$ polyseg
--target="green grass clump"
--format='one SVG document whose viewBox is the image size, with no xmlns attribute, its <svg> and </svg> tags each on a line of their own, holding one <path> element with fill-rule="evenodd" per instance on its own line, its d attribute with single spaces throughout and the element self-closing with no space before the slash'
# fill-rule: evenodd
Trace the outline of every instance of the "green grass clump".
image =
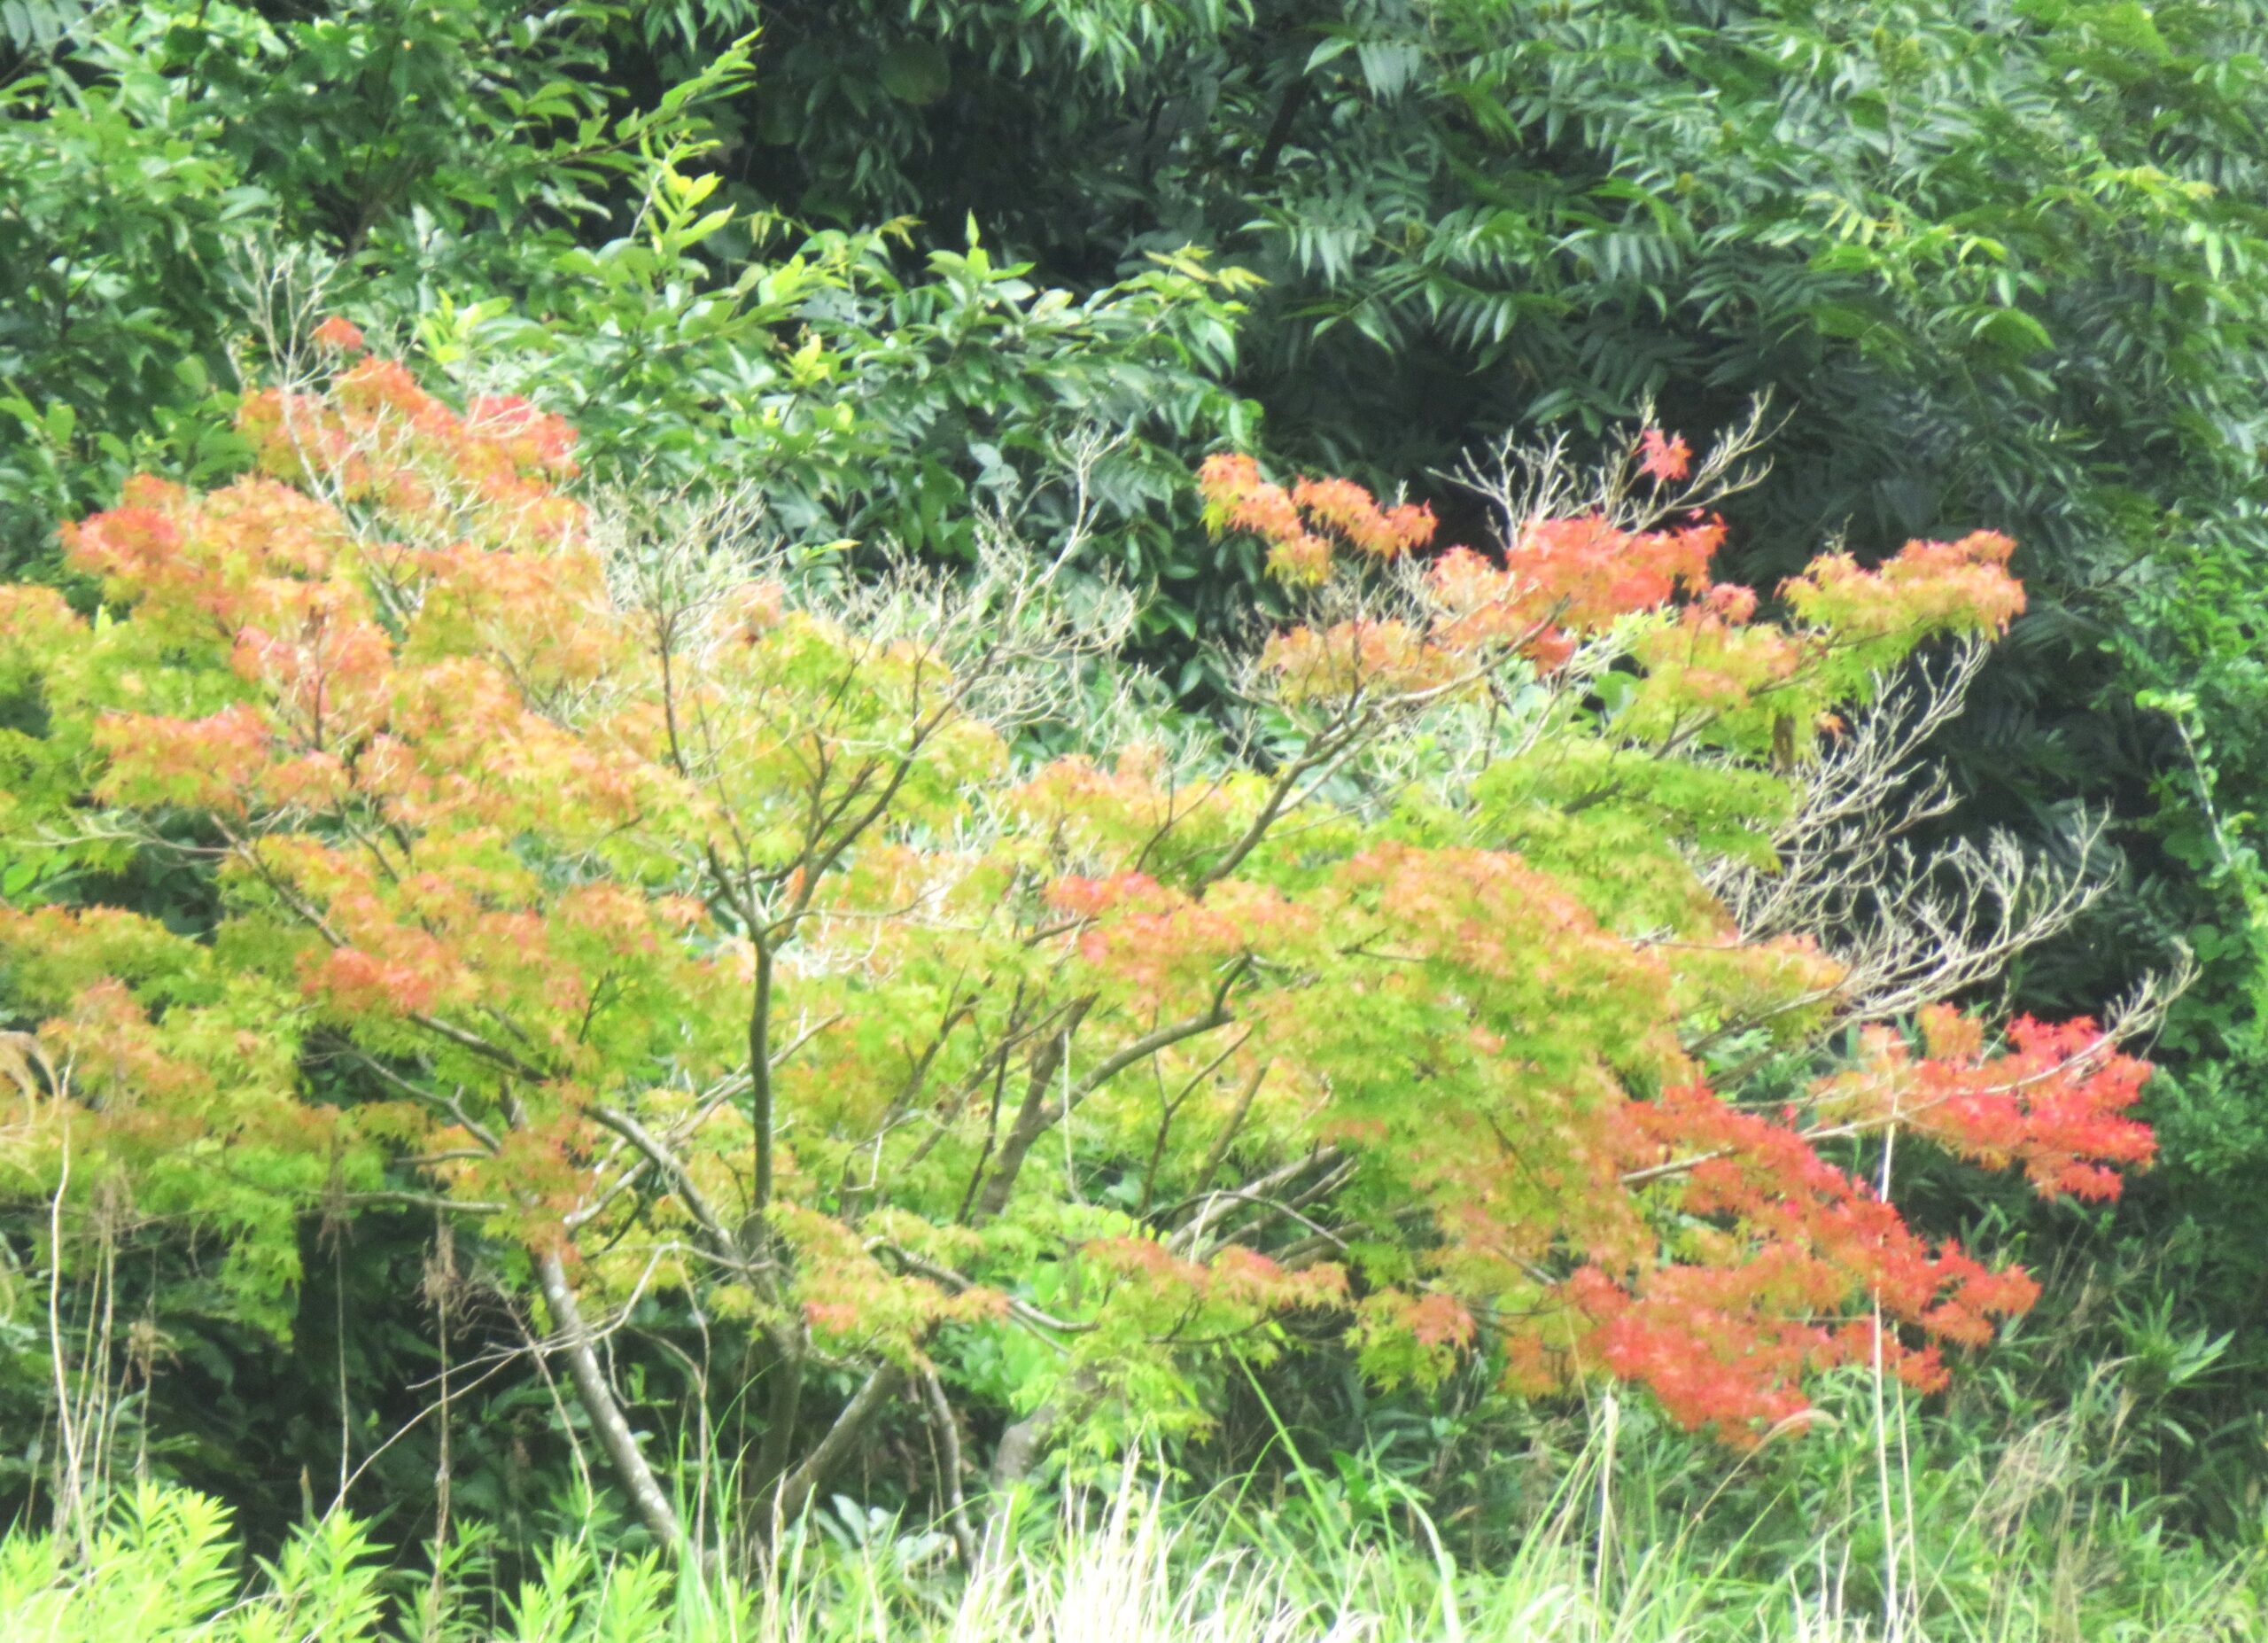
<svg viewBox="0 0 2268 1643">
<path fill-rule="evenodd" d="M 10 1643 L 2013 1643 L 2233 1642 L 2268 1636 L 2268 1586 L 2257 1560 L 2231 1561 L 2101 1498 L 2038 1513 L 2053 1445 L 2037 1448 L 2023 1477 L 1955 1468 L 1893 1477 L 1888 1519 L 1815 1515 L 1806 1537 L 1791 1537 L 1748 1495 L 1697 1513 L 1656 1488 L 1662 1458 L 1593 1441 L 1563 1471 L 1549 1503 L 1499 1559 L 1459 1561 L 1414 1497 L 1357 1462 L 1324 1475 L 1294 1462 L 1283 1490 L 1217 1491 L 1184 1501 L 1130 1469 L 1106 1485 L 1011 1499 L 990 1521 L 975 1565 L 964 1565 L 949 1534 L 839 1499 L 814 1514 L 746 1578 L 726 1573 L 728 1536 L 703 1564 L 672 1569 L 653 1554 L 621 1551 L 596 1501 L 524 1572 L 508 1576 L 478 1525 L 460 1525 L 428 1568 L 403 1569 L 368 1524 L 338 1513 L 306 1526 L 270 1561 L 245 1557 L 223 1507 L 196 1493 L 147 1485 L 122 1492 L 105 1515 L 74 1532 L 17 1530 L 0 1542 L 0 1638 Z M 1886 1553 L 1904 1572 L 1884 1584 Z"/>
</svg>

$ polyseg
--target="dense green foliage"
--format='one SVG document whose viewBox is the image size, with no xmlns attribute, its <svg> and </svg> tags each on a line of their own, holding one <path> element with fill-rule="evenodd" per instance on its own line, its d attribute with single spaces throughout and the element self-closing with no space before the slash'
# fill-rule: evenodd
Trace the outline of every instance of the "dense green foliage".
<svg viewBox="0 0 2268 1643">
<path fill-rule="evenodd" d="M 530 11 L 489 0 L 4 0 L 0 51 L 0 577 L 56 585 L 84 612 L 96 588 L 64 568 L 56 526 L 114 505 L 135 471 L 217 487 L 252 460 L 237 418 L 259 389 L 305 370 L 312 321 L 346 313 L 446 398 L 519 391 L 580 428 L 584 490 L 752 499 L 798 577 L 856 585 L 893 544 L 968 566 L 1003 519 L 1087 597 L 1108 573 L 1143 591 L 1128 656 L 1156 670 L 1141 709 L 1238 721 L 1229 654 L 1285 603 L 1252 535 L 1205 532 L 1192 470 L 1216 450 L 1415 491 L 1456 541 L 1479 541 L 1485 510 L 1441 475 L 1505 431 L 1607 456 L 1643 419 L 1705 440 L 1767 401 L 1769 476 L 1725 503 L 1728 574 L 1766 596 L 1837 536 L 1871 565 L 1910 538 L 2007 531 L 2031 603 L 1934 749 L 1965 802 L 1924 833 L 1932 846 L 2006 825 L 2054 858 L 2086 813 L 2109 813 L 2103 898 L 1971 1000 L 2076 1014 L 2194 954 L 2198 974 L 2149 1047 L 2159 1162 L 2116 1209 L 2046 1209 L 1966 1167 L 1899 1156 L 1899 1197 L 1917 1226 L 2020 1252 L 2048 1293 L 1999 1372 L 2008 1421 L 2124 1400 L 2086 1450 L 2152 1504 L 2132 1529 L 2256 1539 L 2268 1500 L 2268 1327 L 2259 1299 L 2268 1254 L 2268 896 L 2255 818 L 2268 812 L 2268 8 L 2248 0 L 579 0 Z M 521 1321 L 485 1291 L 453 1328 L 435 1317 L 431 1213 L 413 1205 L 299 1221 L 270 1316 L 248 1315 L 239 1281 L 177 1229 L 88 1249 L 56 1289 L 43 1203 L 0 1222 L 0 1423 L 33 1436 L 0 1452 L 0 1489 L 43 1510 L 58 1454 L 50 1335 L 114 1324 L 70 1393 L 159 1474 L 232 1492 L 257 1546 L 333 1494 L 344 1450 L 370 1460 L 351 1503 L 426 1511 L 439 1455 L 424 1410 L 438 1353 L 509 1354 Z M 1268 1393 L 1313 1454 L 1378 1448 L 1446 1521 L 1511 1522 L 1485 1457 L 1522 1440 L 1531 1414 L 1479 1382 L 1379 1394 L 1332 1370 L 1270 1372 Z M 483 1382 L 454 1455 L 457 1506 L 522 1550 L 548 1538 L 576 1429 L 524 1362 Z M 200 938 L 219 912 L 207 879 L 148 856 L 73 865 L 0 836 L 0 897 L 123 907 Z M 649 1296 L 622 1367 L 678 1407 L 687 1319 Z M 867 1457 L 874 1499 L 920 1501 L 913 1427 Z M 1248 1463 L 1274 1427 L 1231 1398 L 1209 1466 Z M 1990 1448 L 1956 1394 L 1942 1464 Z M 0 730 L 42 734 L 39 705 L 10 685 Z M 0 1031 L 38 1024 L 13 991 Z"/>
<path fill-rule="evenodd" d="M 1837 530 L 1867 553 L 1986 522 L 2016 536 L 2038 605 L 1954 751 L 1980 811 L 2048 832 L 2078 805 L 2109 805 L 2129 821 L 2125 890 L 2073 944 L 2036 961 L 2035 991 L 2065 1002 L 2119 984 L 2137 954 L 2195 946 L 2209 977 L 2171 1035 L 2184 1065 L 2163 1093 L 2176 1164 L 2226 1180 L 2261 1136 L 2228 1070 L 2254 1064 L 2252 865 L 2241 840 L 2217 837 L 2199 793 L 2233 817 L 2256 807 L 2264 766 L 2252 640 L 2259 600 L 2264 282 L 2260 191 L 2268 21 L 2253 6 L 2029 4 L 1517 5 L 1452 4 L 863 7 L 872 27 L 838 31 L 830 8 L 773 8 L 742 177 L 767 203 L 858 219 L 917 209 L 940 226 L 972 212 L 1068 279 L 1099 279 L 1146 251 L 1188 240 L 1262 274 L 1237 380 L 1265 407 L 1271 448 L 1369 475 L 1418 474 L 1503 427 L 1600 426 L 1654 400 L 1676 426 L 1709 426 L 1764 393 L 1786 418 L 1772 481 L 1734 512 L 1749 574 L 1767 587 Z M 907 61 L 942 62 L 935 100 L 893 94 L 866 42 L 880 36 Z M 2194 694 L 2187 744 L 2159 709 L 2170 687 Z"/>
</svg>

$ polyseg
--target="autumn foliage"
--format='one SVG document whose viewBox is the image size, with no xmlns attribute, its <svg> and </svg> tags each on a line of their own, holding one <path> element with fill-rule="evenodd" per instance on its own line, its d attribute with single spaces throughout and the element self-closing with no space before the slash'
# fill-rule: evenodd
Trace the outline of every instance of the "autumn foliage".
<svg viewBox="0 0 2268 1643">
<path fill-rule="evenodd" d="M 1804 1408 L 1806 1380 L 1839 1365 L 1877 1363 L 1925 1389 L 2037 1293 L 2023 1273 L 1916 1234 L 1885 1197 L 1884 1148 L 1927 1144 L 2064 1195 L 2107 1197 L 2151 1143 L 2128 1113 L 2147 1071 L 2090 1022 L 1992 1027 L 1939 1002 L 1912 1021 L 1867 1021 L 1829 931 L 1744 932 L 1698 873 L 1720 857 L 1770 868 L 1773 827 L 1805 801 L 1806 761 L 1916 646 L 2001 631 L 2023 602 L 1999 535 L 1918 544 L 1872 569 L 1830 554 L 1760 603 L 1712 575 L 1724 526 L 1678 504 L 1691 452 L 1654 432 L 1635 448 L 1656 511 L 1513 520 L 1495 548 L 1442 547 L 1431 513 L 1334 479 L 1272 482 L 1247 457 L 1215 457 L 1200 475 L 1213 528 L 1256 535 L 1306 616 L 1267 640 L 1247 681 L 1256 754 L 1146 737 L 1035 763 L 1023 732 L 1042 720 L 1078 739 L 1076 681 L 1114 664 L 1044 572 L 998 569 L 959 586 L 897 567 L 836 594 L 717 526 L 597 519 L 571 495 L 572 431 L 513 399 L 448 409 L 338 321 L 320 332 L 329 378 L 247 406 L 258 472 L 209 494 L 146 478 L 65 538 L 89 597 L 31 585 L 0 589 L 0 687 L 38 706 L 35 728 L 5 732 L 0 826 L 89 873 L 159 856 L 211 877 L 218 912 L 201 935 L 74 899 L 0 911 L 0 1004 L 35 1031 L 59 1088 L 26 1074 L 11 1121 L 10 1191 L 114 1195 L 225 1238 L 243 1306 L 273 1323 L 297 1274 L 299 1219 L 412 1206 L 449 1218 L 543 1296 L 552 1330 L 672 1287 L 758 1343 L 767 1403 L 760 1483 L 796 1506 L 905 1392 L 925 1386 L 1055 1437 L 1201 1422 L 1216 1366 L 1297 1350 L 1349 1350 L 1380 1381 L 1432 1380 L 1473 1353 L 1538 1395 L 1603 1374 L 1644 1384 L 1675 1418 L 1744 1444 Z M 819 1367 L 856 1372 L 847 1402 L 818 1389 Z"/>
</svg>

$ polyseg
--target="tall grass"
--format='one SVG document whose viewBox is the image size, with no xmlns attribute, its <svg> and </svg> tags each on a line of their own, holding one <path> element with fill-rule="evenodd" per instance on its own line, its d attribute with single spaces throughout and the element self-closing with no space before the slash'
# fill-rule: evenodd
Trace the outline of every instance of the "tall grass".
<svg viewBox="0 0 2268 1643">
<path fill-rule="evenodd" d="M 145 1486 L 123 1493 L 87 1536 L 19 1532 L 0 1542 L 0 1637 L 11 1643 L 1017 1643 L 1043 1638 L 1068 1643 L 2045 1643 L 2268 1639 L 2268 1588 L 2256 1562 L 2224 1562 L 2106 1499 L 2052 1501 L 2052 1432 L 2008 1468 L 1914 1475 L 1914 1511 L 1888 1527 L 1860 1514 L 1814 1515 L 1806 1537 L 1690 1510 L 1651 1486 L 1660 1469 L 1599 1439 L 1582 1449 L 1512 1550 L 1486 1568 L 1458 1561 L 1416 1502 L 1378 1476 L 1333 1479 L 1295 1467 L 1282 1498 L 1220 1491 L 1184 1502 L 1133 1471 L 1044 1504 L 1025 1498 L 995 1516 L 975 1568 L 961 1567 L 950 1536 L 838 1500 L 816 1515 L 750 1580 L 612 1551 L 594 1509 L 518 1579 L 501 1577 L 478 1527 L 459 1527 L 433 1573 L 400 1571 L 365 1525 L 337 1515 L 306 1528 L 274 1561 L 245 1565 L 222 1508 L 199 1495 Z M 1903 1538 L 1904 1597 L 1887 1608 L 1876 1572 L 1886 1527 Z"/>
</svg>

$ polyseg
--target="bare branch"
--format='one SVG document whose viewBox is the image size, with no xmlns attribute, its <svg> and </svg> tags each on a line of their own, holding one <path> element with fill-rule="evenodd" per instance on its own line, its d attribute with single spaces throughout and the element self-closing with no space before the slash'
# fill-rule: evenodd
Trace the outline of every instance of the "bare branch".
<svg viewBox="0 0 2268 1643">
<path fill-rule="evenodd" d="M 1809 936 L 1843 966 L 1834 996 L 1839 1020 L 1880 1020 L 1958 995 L 2000 976 L 2015 956 L 2066 929 L 2101 896 L 2106 884 L 2095 867 L 2107 822 L 2100 816 L 2082 817 L 2058 844 L 2061 864 L 2031 855 L 2004 832 L 1918 851 L 1911 836 L 1951 809 L 1956 799 L 1943 772 L 1920 762 L 1928 738 L 1957 715 L 1984 661 L 1985 646 L 1972 641 L 1930 662 L 1916 663 L 1883 689 L 1798 776 L 1796 808 L 1770 837 L 1772 866 L 1722 858 L 1698 861 L 1696 868 L 1748 940 Z"/>
</svg>

